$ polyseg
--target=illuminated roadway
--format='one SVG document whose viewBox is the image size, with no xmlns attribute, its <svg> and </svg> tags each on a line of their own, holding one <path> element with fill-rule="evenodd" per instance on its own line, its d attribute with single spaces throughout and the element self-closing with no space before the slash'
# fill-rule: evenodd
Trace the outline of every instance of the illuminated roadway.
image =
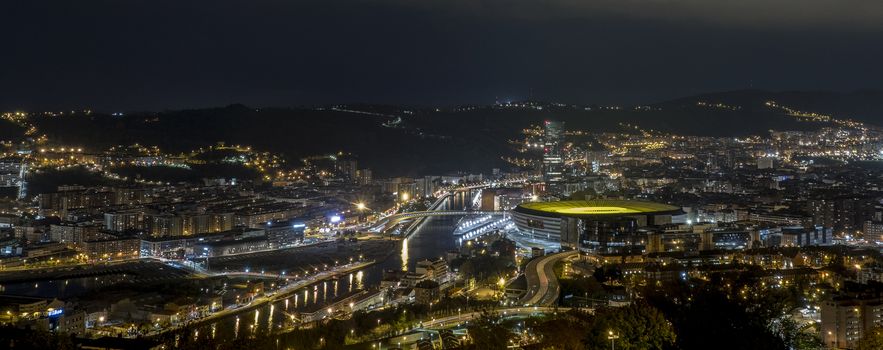
<svg viewBox="0 0 883 350">
<path fill-rule="evenodd" d="M 245 304 L 240 304 L 228 307 L 208 315 L 204 317 L 183 322 L 175 326 L 150 331 L 146 336 L 152 336 L 199 323 L 203 323 L 208 321 L 254 309 L 258 306 L 287 298 L 296 291 L 309 285 L 317 283 L 330 278 L 336 275 L 345 274 L 362 269 L 375 263 L 375 261 L 364 261 L 340 266 L 308 276 L 305 275 L 303 279 L 298 279 L 285 286 L 273 291 L 263 293 Z M 259 274 L 248 272 L 235 272 L 231 273 L 221 273 L 217 275 L 259 276 L 268 276 L 271 274 Z M 291 276 L 285 276 L 277 275 L 278 277 L 291 278 Z"/>
<path fill-rule="evenodd" d="M 377 220 L 368 230 L 375 232 L 385 232 L 400 222 L 409 219 L 420 219 L 433 216 L 457 216 L 483 214 L 503 214 L 503 212 L 495 211 L 463 211 L 439 210 L 444 202 L 455 193 L 504 185 L 524 183 L 526 179 L 506 179 L 508 180 L 477 183 L 446 188 L 442 188 L 435 192 L 436 200 L 426 211 L 422 211 L 402 213 L 391 215 Z"/>
<path fill-rule="evenodd" d="M 499 211 L 486 211 L 446 210 L 429 210 L 427 211 L 419 211 L 402 213 L 389 216 L 379 220 L 375 223 L 372 229 L 374 231 L 383 231 L 405 220 L 435 216 L 454 216 L 475 215 L 492 214 L 501 215 L 505 212 Z"/>
<path fill-rule="evenodd" d="M 472 183 L 440 188 L 435 192 L 436 196 L 441 195 L 445 193 L 466 191 L 470 190 L 487 188 L 492 187 L 497 187 L 501 185 L 505 185 L 522 184 L 528 180 L 525 178 L 514 178 L 512 179 L 499 180 L 489 181 L 485 181 L 477 183 Z"/>
<path fill-rule="evenodd" d="M 527 292 L 518 302 L 519 305 L 537 306 L 546 306 L 551 305 L 557 300 L 560 289 L 557 278 L 554 272 L 554 266 L 558 261 L 577 254 L 577 251 L 567 251 L 541 257 L 530 261 L 525 269 L 525 275 L 527 282 Z"/>
<path fill-rule="evenodd" d="M 456 315 L 452 315 L 422 322 L 422 326 L 417 327 L 414 329 L 442 329 L 458 325 L 481 317 L 484 311 L 473 311 Z M 567 312 L 571 308 L 535 307 L 512 307 L 508 308 L 498 308 L 493 311 L 502 317 L 525 317 L 540 314 L 549 314 L 559 312 Z"/>
</svg>

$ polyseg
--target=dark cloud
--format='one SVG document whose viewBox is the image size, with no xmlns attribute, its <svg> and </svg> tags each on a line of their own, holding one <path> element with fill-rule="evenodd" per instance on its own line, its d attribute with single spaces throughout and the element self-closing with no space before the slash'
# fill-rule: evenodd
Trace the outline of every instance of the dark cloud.
<svg viewBox="0 0 883 350">
<path fill-rule="evenodd" d="M 737 27 L 795 29 L 794 26 L 801 27 L 825 26 L 834 30 L 854 30 L 877 29 L 883 27 L 883 2 L 874 0 L 656 0 L 547 0 L 543 1 L 527 0 L 433 0 L 415 1 L 389 0 L 397 5 L 427 8 L 443 11 L 463 12 L 488 16 L 503 16 L 526 19 L 594 18 L 610 16 L 669 21 L 691 21 Z"/>
<path fill-rule="evenodd" d="M 533 97 L 580 103 L 638 103 L 709 91 L 745 88 L 847 90 L 881 86 L 883 49 L 877 2 L 854 0 L 829 1 L 805 0 L 758 1 L 674 0 L 667 1 L 485 0 L 416 1 L 386 0 L 364 1 L 214 0 L 16 1 L 0 9 L 0 37 L 5 47 L 0 57 L 0 110 L 91 107 L 106 110 L 157 109 L 223 105 L 238 102 L 255 105 L 290 105 L 339 102 L 366 102 L 423 104 L 487 103 L 499 99 Z"/>
</svg>

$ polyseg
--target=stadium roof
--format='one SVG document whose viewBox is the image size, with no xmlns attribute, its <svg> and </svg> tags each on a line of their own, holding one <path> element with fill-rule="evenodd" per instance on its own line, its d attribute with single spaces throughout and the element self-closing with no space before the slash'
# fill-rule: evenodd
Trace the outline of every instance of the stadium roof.
<svg viewBox="0 0 883 350">
<path fill-rule="evenodd" d="M 597 216 L 638 215 L 669 214 L 678 214 L 681 208 L 665 204 L 643 201 L 602 199 L 604 200 L 585 200 L 565 201 L 543 202 L 530 202 L 519 205 L 515 210 L 521 212 L 538 215 L 552 216 L 590 217 Z"/>
</svg>

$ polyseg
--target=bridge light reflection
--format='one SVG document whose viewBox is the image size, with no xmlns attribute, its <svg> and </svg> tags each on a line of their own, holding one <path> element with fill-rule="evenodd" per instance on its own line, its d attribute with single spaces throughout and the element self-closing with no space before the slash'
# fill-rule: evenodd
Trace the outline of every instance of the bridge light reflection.
<svg viewBox="0 0 883 350">
<path fill-rule="evenodd" d="M 408 261 L 409 257 L 408 250 L 408 238 L 404 238 L 402 241 L 401 255 L 402 267 L 401 265 L 402 271 L 408 271 Z"/>
</svg>

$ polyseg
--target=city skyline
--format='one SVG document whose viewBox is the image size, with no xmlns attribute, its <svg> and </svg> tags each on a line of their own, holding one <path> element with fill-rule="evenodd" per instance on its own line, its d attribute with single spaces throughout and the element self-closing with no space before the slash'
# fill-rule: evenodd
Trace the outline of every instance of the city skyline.
<svg viewBox="0 0 883 350">
<path fill-rule="evenodd" d="M 428 0 L 80 1 L 37 0 L 11 2 L 0 11 L 0 31 L 5 50 L 0 61 L 0 349 L 236 350 L 707 350 L 883 350 L 883 82 L 883 2 L 867 0 Z"/>
</svg>

